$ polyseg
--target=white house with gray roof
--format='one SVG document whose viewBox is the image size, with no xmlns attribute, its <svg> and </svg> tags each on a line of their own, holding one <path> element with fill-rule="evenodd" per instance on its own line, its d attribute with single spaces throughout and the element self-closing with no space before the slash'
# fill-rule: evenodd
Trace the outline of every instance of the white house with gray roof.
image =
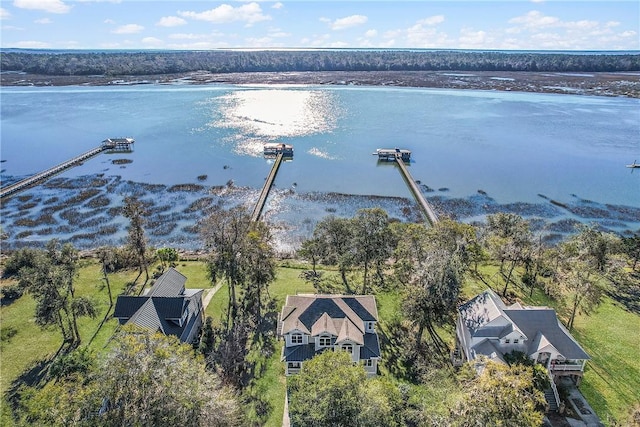
<svg viewBox="0 0 640 427">
<path fill-rule="evenodd" d="M 203 305 L 202 301 L 203 289 L 186 289 L 185 285 L 187 278 L 172 267 L 157 279 L 153 286 L 143 296 L 130 296 L 120 295 L 117 300 L 114 313 L 114 317 L 118 319 L 121 325 L 132 324 L 168 335 L 177 336 L 182 342 L 189 343 L 195 342 L 203 322 Z"/>
<path fill-rule="evenodd" d="M 507 306 L 496 293 L 489 289 L 459 307 L 456 328 L 457 347 L 454 356 L 454 363 L 460 364 L 466 361 L 472 361 L 481 355 L 499 363 L 505 363 L 504 355 L 514 350 L 522 352 L 535 361 L 545 366 L 554 382 L 561 377 L 570 377 L 578 386 L 582 378 L 586 362 L 590 357 L 557 318 L 555 310 L 546 307 L 524 306 L 518 303 Z"/>
<path fill-rule="evenodd" d="M 278 335 L 284 339 L 285 344 L 282 354 L 282 360 L 286 365 L 286 375 L 297 374 L 300 370 L 303 363 L 319 353 L 329 350 L 349 352 L 354 363 L 362 363 L 368 375 L 376 375 L 381 353 L 378 337 L 375 328 L 378 318 L 376 302 L 374 296 L 332 295 L 300 294 L 302 295 L 288 295 L 285 304 L 279 317 L 278 328 Z"/>
</svg>

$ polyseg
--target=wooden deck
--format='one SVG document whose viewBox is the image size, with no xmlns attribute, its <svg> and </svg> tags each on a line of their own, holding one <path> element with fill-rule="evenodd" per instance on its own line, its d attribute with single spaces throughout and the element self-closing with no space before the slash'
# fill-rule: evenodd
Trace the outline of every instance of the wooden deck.
<svg viewBox="0 0 640 427">
<path fill-rule="evenodd" d="M 100 146 L 94 148 L 71 159 L 58 165 L 0 189 L 0 199 L 8 197 L 32 186 L 36 185 L 50 177 L 77 165 L 103 152 L 132 152 L 132 146 L 135 142 L 134 138 L 126 137 L 124 138 L 109 138 L 103 141 Z"/>
<path fill-rule="evenodd" d="M 83 162 L 99 154 L 106 149 L 103 145 L 101 145 L 58 165 L 44 171 L 38 173 L 32 176 L 0 189 L 0 199 L 3 199 L 39 183 L 44 180 L 52 176 L 62 172 Z"/>
<path fill-rule="evenodd" d="M 279 152 L 276 157 L 273 165 L 269 174 L 261 191 L 260 195 L 252 213 L 251 218 L 252 221 L 258 221 L 263 209 L 270 190 L 272 186 L 280 166 L 284 157 L 284 152 Z"/>
<path fill-rule="evenodd" d="M 435 225 L 438 221 L 437 215 L 422 193 L 409 171 L 403 159 L 403 156 L 399 150 L 395 156 L 395 160 L 399 167 L 404 179 L 422 210 L 430 224 Z"/>
</svg>

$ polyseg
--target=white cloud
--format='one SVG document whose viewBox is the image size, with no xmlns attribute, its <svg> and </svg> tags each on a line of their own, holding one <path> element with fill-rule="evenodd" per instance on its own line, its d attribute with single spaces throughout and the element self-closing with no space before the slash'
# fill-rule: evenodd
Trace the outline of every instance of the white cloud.
<svg viewBox="0 0 640 427">
<path fill-rule="evenodd" d="M 268 36 L 274 38 L 280 38 L 289 37 L 293 34 L 282 31 L 280 28 L 269 28 L 268 31 Z"/>
<path fill-rule="evenodd" d="M 0 8 L 0 20 L 2 20 L 10 18 L 11 16 L 10 12 L 3 8 Z"/>
<path fill-rule="evenodd" d="M 175 40 L 198 40 L 203 39 L 207 37 L 208 36 L 203 34 L 183 33 L 175 33 L 169 35 L 169 38 Z"/>
<path fill-rule="evenodd" d="M 454 41 L 444 32 L 437 29 L 435 25 L 444 21 L 444 17 L 440 15 L 420 20 L 410 27 L 405 29 L 398 29 L 387 31 L 383 34 L 383 38 L 388 41 L 393 41 L 395 45 L 403 47 L 438 48 L 446 48 L 454 46 Z"/>
<path fill-rule="evenodd" d="M 284 7 L 283 3 L 279 2 L 277 2 L 270 7 L 273 9 L 282 9 Z"/>
<path fill-rule="evenodd" d="M 163 45 L 163 41 L 157 38 L 153 37 L 146 37 L 141 40 L 143 44 L 145 44 L 147 46 L 161 46 Z"/>
<path fill-rule="evenodd" d="M 51 19 L 47 18 L 42 18 L 34 21 L 34 23 L 41 24 L 51 24 L 53 21 Z"/>
<path fill-rule="evenodd" d="M 418 24 L 429 25 L 429 26 L 436 25 L 445 21 L 444 15 L 435 15 L 418 21 Z"/>
<path fill-rule="evenodd" d="M 128 24 L 120 26 L 112 31 L 113 34 L 133 34 L 141 32 L 144 28 L 143 26 L 136 24 Z"/>
<path fill-rule="evenodd" d="M 115 21 L 111 19 L 105 19 L 103 22 L 106 24 L 116 24 L 116 21 Z"/>
<path fill-rule="evenodd" d="M 63 2 L 59 0 L 14 0 L 13 5 L 18 8 L 36 10 L 40 10 L 51 13 L 56 13 L 61 14 L 66 13 L 70 11 L 71 7 L 67 5 Z"/>
<path fill-rule="evenodd" d="M 281 43 L 275 43 L 271 37 L 268 36 L 255 38 L 252 37 L 244 39 L 243 45 L 250 48 L 276 48 L 285 46 Z"/>
<path fill-rule="evenodd" d="M 258 3 L 253 2 L 248 4 L 237 7 L 232 6 L 227 4 L 223 4 L 216 8 L 202 12 L 184 11 L 179 11 L 178 14 L 183 17 L 192 19 L 205 21 L 219 24 L 239 21 L 244 22 L 248 25 L 263 21 L 270 20 L 271 16 L 263 14 L 261 7 Z"/>
<path fill-rule="evenodd" d="M 545 15 L 538 11 L 531 11 L 523 15 L 515 17 L 508 21 L 512 26 L 496 32 L 499 36 L 494 38 L 502 42 L 493 42 L 498 45 L 491 47 L 501 49 L 545 49 L 560 50 L 564 49 L 571 50 L 610 50 L 614 49 L 633 50 L 640 48 L 639 40 L 622 36 L 623 32 L 615 33 L 613 29 L 621 25 L 619 21 L 610 21 L 602 22 L 591 20 L 564 21 L 557 17 Z"/>
<path fill-rule="evenodd" d="M 356 26 L 365 24 L 368 20 L 367 16 L 361 15 L 352 15 L 346 17 L 337 19 L 332 22 L 326 18 L 321 18 L 321 22 L 327 22 L 332 30 L 340 30 L 350 28 Z"/>
<path fill-rule="evenodd" d="M 17 42 L 12 44 L 12 45 L 17 48 L 29 48 L 33 49 L 37 48 L 42 49 L 51 47 L 48 43 L 39 41 L 21 41 Z"/>
<path fill-rule="evenodd" d="M 522 25 L 526 28 L 530 29 L 537 28 L 542 28 L 554 26 L 559 26 L 560 21 L 557 17 L 547 16 L 538 11 L 531 11 L 524 15 L 513 18 L 508 21 L 509 23 Z"/>
<path fill-rule="evenodd" d="M 167 17 L 162 17 L 156 24 L 157 26 L 168 27 L 173 27 L 183 25 L 187 23 L 187 21 L 179 17 L 173 16 L 165 16 Z"/>
<path fill-rule="evenodd" d="M 369 29 L 371 30 L 367 30 L 364 35 L 366 36 L 364 37 L 371 38 L 375 37 L 378 35 L 378 31 L 374 29 Z"/>
<path fill-rule="evenodd" d="M 487 46 L 496 46 L 497 40 L 487 32 L 482 30 L 475 30 L 468 28 L 463 28 L 460 32 L 460 36 L 458 40 L 459 43 L 458 48 L 464 48 L 469 49 L 484 48 Z"/>
<path fill-rule="evenodd" d="M 543 3 L 546 1 L 544 0 L 529 0 L 533 3 Z"/>
</svg>

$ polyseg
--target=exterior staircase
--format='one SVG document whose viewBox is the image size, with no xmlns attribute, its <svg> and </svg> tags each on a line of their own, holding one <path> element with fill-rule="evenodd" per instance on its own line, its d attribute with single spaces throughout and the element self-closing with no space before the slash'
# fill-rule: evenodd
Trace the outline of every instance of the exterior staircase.
<svg viewBox="0 0 640 427">
<path fill-rule="evenodd" d="M 545 395 L 545 399 L 547 402 L 549 406 L 549 411 L 557 412 L 559 403 L 556 398 L 556 395 L 551 387 L 549 387 L 549 388 L 545 390 L 544 395 Z"/>
</svg>

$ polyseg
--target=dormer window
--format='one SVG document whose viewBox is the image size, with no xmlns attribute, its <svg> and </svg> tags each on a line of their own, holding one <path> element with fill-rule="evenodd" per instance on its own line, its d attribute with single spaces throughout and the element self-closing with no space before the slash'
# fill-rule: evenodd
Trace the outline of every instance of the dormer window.
<svg viewBox="0 0 640 427">
<path fill-rule="evenodd" d="M 505 344 L 509 344 L 510 343 L 510 339 L 506 338 L 508 339 L 505 339 Z"/>
<path fill-rule="evenodd" d="M 347 352 L 351 354 L 353 353 L 353 346 L 350 344 L 345 344 L 341 347 L 342 349 L 342 350 Z"/>
<path fill-rule="evenodd" d="M 519 339 L 514 339 L 513 343 L 514 341 L 514 344 L 518 344 L 519 343 Z"/>
<path fill-rule="evenodd" d="M 331 337 L 329 336 L 320 336 L 319 339 L 319 347 L 327 347 L 331 346 Z"/>
<path fill-rule="evenodd" d="M 294 344 L 301 344 L 303 343 L 303 339 L 302 334 L 298 333 L 295 333 L 291 335 L 291 343 Z"/>
</svg>

